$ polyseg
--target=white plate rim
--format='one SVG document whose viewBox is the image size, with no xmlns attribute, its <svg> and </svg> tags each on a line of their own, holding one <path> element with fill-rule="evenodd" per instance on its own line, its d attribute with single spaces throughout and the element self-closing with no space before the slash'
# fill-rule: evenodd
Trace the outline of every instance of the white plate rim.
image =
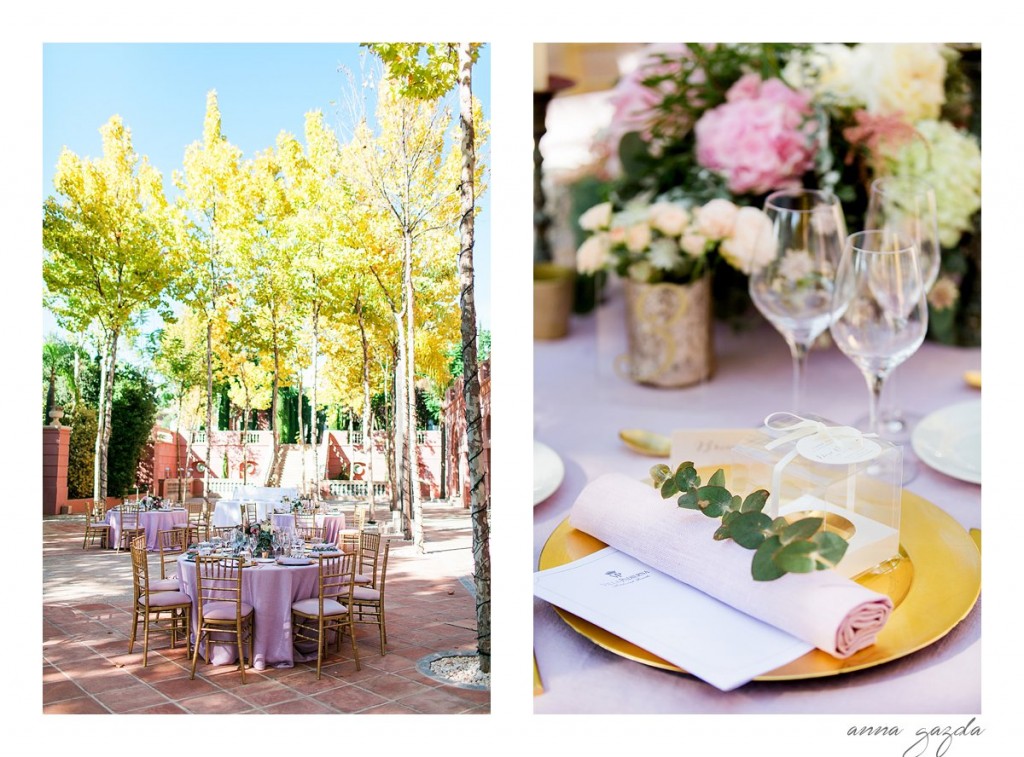
<svg viewBox="0 0 1024 757">
<path fill-rule="evenodd" d="M 925 439 L 932 426 L 947 422 L 946 418 L 962 412 L 976 411 L 978 424 L 977 430 L 980 438 L 981 426 L 981 399 L 973 399 L 944 407 L 931 413 L 921 420 L 915 428 L 911 438 L 911 445 L 918 458 L 928 466 L 948 476 L 970 483 L 981 484 L 981 472 L 951 464 L 947 458 L 936 455 Z M 979 450 L 979 470 L 980 468 L 980 448 Z"/>
<path fill-rule="evenodd" d="M 535 507 L 553 494 L 560 485 L 564 478 L 564 464 L 560 456 L 550 447 L 538 441 L 534 441 L 534 463 L 533 468 L 534 490 L 534 503 Z"/>
</svg>

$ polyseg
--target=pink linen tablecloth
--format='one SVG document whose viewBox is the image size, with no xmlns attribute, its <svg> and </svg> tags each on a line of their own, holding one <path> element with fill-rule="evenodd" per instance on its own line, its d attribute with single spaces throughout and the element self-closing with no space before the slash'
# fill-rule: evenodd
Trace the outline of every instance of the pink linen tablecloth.
<svg viewBox="0 0 1024 757">
<path fill-rule="evenodd" d="M 325 543 L 337 543 L 340 532 L 346 529 L 345 514 L 316 514 L 315 523 L 319 526 L 325 526 Z M 294 528 L 295 518 L 292 513 L 274 513 L 271 518 L 275 528 L 286 530 Z"/>
<path fill-rule="evenodd" d="M 291 668 L 296 660 L 303 660 L 307 657 L 294 649 L 292 638 L 291 607 L 294 602 L 318 596 L 318 566 L 315 562 L 307 566 L 281 566 L 269 563 L 243 569 L 243 601 L 253 606 L 255 614 L 254 667 L 261 670 L 268 666 L 279 668 Z M 178 576 L 182 591 L 193 599 L 193 629 L 197 624 L 196 578 L 196 564 L 183 557 L 178 559 Z M 237 664 L 237 650 L 232 646 L 216 644 L 212 650 L 211 664 Z M 200 658 L 202 662 L 204 649 L 200 648 Z"/>
<path fill-rule="evenodd" d="M 172 529 L 187 524 L 189 514 L 183 509 L 145 511 L 139 513 L 139 526 L 145 529 L 147 551 L 159 551 L 159 531 Z M 115 547 L 119 544 L 121 531 L 121 512 L 115 508 L 107 512 L 107 522 L 110 527 L 110 546 Z"/>
<path fill-rule="evenodd" d="M 593 316 L 573 318 L 567 339 L 534 343 L 534 435 L 560 455 L 566 469 L 556 492 L 534 508 L 534 566 L 549 535 L 564 520 L 585 485 L 610 471 L 643 481 L 656 459 L 630 452 L 617 437 L 621 429 L 648 429 L 668 435 L 675 429 L 753 428 L 771 412 L 791 408 L 792 366 L 789 351 L 781 336 L 768 325 L 737 333 L 720 324 L 715 331 L 717 367 L 712 380 L 690 388 L 673 390 L 642 387 L 616 375 L 613 359 L 625 351 L 622 308 L 614 293 L 608 306 Z M 725 694 L 692 677 L 670 673 L 627 660 L 601 648 L 569 628 L 546 601 L 534 599 L 534 649 L 546 693 L 533 699 L 536 713 L 895 713 L 975 713 L 981 709 L 981 601 L 944 639 L 907 657 L 850 675 L 793 682 L 754 682 Z M 926 343 L 896 371 L 899 406 L 922 416 L 950 405 L 981 397 L 963 381 L 963 371 L 980 369 L 981 350 Z M 861 372 L 835 347 L 810 352 L 803 410 L 851 425 L 867 413 L 867 390 Z M 981 487 L 949 477 L 918 462 L 918 475 L 905 487 L 947 512 L 965 528 L 981 527 Z M 904 455 L 916 462 L 908 443 Z"/>
</svg>

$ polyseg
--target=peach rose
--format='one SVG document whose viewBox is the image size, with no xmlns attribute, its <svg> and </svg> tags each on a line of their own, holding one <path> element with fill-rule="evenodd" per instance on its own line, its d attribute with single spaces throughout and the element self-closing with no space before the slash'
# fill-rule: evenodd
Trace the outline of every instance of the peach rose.
<svg viewBox="0 0 1024 757">
<path fill-rule="evenodd" d="M 717 240 L 723 239 L 732 235 L 738 212 L 736 205 L 726 199 L 713 199 L 698 210 L 696 222 L 697 231 L 708 239 Z"/>
<path fill-rule="evenodd" d="M 648 219 L 653 228 L 666 236 L 677 237 L 681 235 L 689 221 L 689 214 L 686 208 L 674 202 L 661 201 L 652 205 L 648 213 Z"/>
<path fill-rule="evenodd" d="M 734 227 L 731 236 L 722 242 L 720 249 L 722 255 L 730 265 L 746 274 L 758 269 L 775 258 L 776 248 L 771 220 L 759 209 L 747 206 L 739 209 L 736 215 Z"/>
</svg>

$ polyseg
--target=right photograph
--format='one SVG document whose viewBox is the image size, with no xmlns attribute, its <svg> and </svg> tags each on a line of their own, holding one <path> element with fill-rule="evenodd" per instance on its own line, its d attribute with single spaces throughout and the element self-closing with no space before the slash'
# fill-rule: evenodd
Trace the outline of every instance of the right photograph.
<svg viewBox="0 0 1024 757">
<path fill-rule="evenodd" d="M 534 45 L 534 712 L 549 713 L 981 714 L 981 44 L 823 44 L 809 43 L 547 43 Z"/>
</svg>

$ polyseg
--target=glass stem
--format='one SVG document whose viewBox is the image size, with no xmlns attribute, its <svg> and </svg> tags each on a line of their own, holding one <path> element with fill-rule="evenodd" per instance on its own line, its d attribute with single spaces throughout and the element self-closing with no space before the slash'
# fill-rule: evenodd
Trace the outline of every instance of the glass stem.
<svg viewBox="0 0 1024 757">
<path fill-rule="evenodd" d="M 880 420 L 879 415 L 880 403 L 882 391 L 887 375 L 883 373 L 876 373 L 872 374 L 865 374 L 869 392 L 869 431 L 877 435 L 881 436 Z"/>
<path fill-rule="evenodd" d="M 789 344 L 793 360 L 793 393 L 792 397 L 793 411 L 799 413 L 802 408 L 803 389 L 804 385 L 809 348 L 809 344 L 798 343 L 794 341 Z"/>
</svg>

